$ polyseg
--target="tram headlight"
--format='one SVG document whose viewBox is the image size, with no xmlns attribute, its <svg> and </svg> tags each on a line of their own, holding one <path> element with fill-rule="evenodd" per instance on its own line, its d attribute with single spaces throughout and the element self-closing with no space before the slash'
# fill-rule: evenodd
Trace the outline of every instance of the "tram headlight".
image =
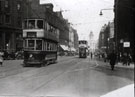
<svg viewBox="0 0 135 97">
<path fill-rule="evenodd" d="M 29 59 L 34 60 L 34 58 L 33 54 L 30 54 L 29 57 Z"/>
</svg>

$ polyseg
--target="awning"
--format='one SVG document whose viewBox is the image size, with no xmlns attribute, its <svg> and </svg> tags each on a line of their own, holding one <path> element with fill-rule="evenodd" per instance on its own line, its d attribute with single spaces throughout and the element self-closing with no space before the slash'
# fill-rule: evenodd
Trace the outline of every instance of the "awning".
<svg viewBox="0 0 135 97">
<path fill-rule="evenodd" d="M 76 51 L 76 49 L 72 47 L 71 46 L 71 51 Z"/>
<path fill-rule="evenodd" d="M 68 46 L 64 45 L 60 45 L 60 46 L 64 51 L 68 51 Z"/>
</svg>

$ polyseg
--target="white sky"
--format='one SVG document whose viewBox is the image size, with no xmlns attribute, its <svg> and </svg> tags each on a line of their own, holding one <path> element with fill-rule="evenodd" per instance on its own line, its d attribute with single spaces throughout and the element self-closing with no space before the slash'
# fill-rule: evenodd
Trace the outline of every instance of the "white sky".
<svg viewBox="0 0 135 97">
<path fill-rule="evenodd" d="M 79 39 L 85 39 L 89 40 L 89 33 L 92 31 L 94 35 L 94 39 L 97 40 L 98 38 L 98 36 L 102 26 L 106 23 L 107 24 L 108 22 L 113 20 L 114 18 L 113 10 L 103 10 L 103 16 L 99 16 L 100 10 L 102 9 L 106 9 L 113 8 L 114 4 L 114 0 L 40 0 L 40 3 L 53 3 L 54 5 L 54 11 L 58 11 L 63 10 L 63 14 L 64 18 L 70 20 L 68 21 L 74 25 L 71 26 L 76 29 L 79 36 Z"/>
</svg>

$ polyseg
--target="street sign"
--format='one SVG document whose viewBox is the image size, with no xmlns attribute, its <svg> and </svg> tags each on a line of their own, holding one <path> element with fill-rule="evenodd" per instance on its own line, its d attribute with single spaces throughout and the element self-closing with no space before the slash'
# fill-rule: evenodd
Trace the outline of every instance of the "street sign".
<svg viewBox="0 0 135 97">
<path fill-rule="evenodd" d="M 124 42 L 123 47 L 130 47 L 130 42 Z"/>
</svg>

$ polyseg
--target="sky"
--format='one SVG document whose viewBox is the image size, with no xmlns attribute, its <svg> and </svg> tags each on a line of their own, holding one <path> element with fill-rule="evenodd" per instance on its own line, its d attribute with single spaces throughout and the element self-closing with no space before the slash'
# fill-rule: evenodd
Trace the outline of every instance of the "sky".
<svg viewBox="0 0 135 97">
<path fill-rule="evenodd" d="M 41 4 L 46 3 L 52 3 L 54 6 L 54 11 L 62 11 L 63 17 L 69 21 L 72 25 L 71 26 L 75 29 L 76 29 L 80 40 L 84 39 L 89 40 L 89 33 L 92 32 L 93 32 L 94 36 L 94 40 L 97 40 L 99 35 L 99 33 L 101 29 L 104 24 L 108 24 L 108 22 L 112 22 L 114 19 L 113 6 L 114 8 L 114 0 L 40 0 L 40 2 Z M 103 14 L 101 17 L 99 14 L 101 10 L 102 10 Z M 103 10 L 101 9 L 106 9 L 108 10 Z"/>
</svg>

